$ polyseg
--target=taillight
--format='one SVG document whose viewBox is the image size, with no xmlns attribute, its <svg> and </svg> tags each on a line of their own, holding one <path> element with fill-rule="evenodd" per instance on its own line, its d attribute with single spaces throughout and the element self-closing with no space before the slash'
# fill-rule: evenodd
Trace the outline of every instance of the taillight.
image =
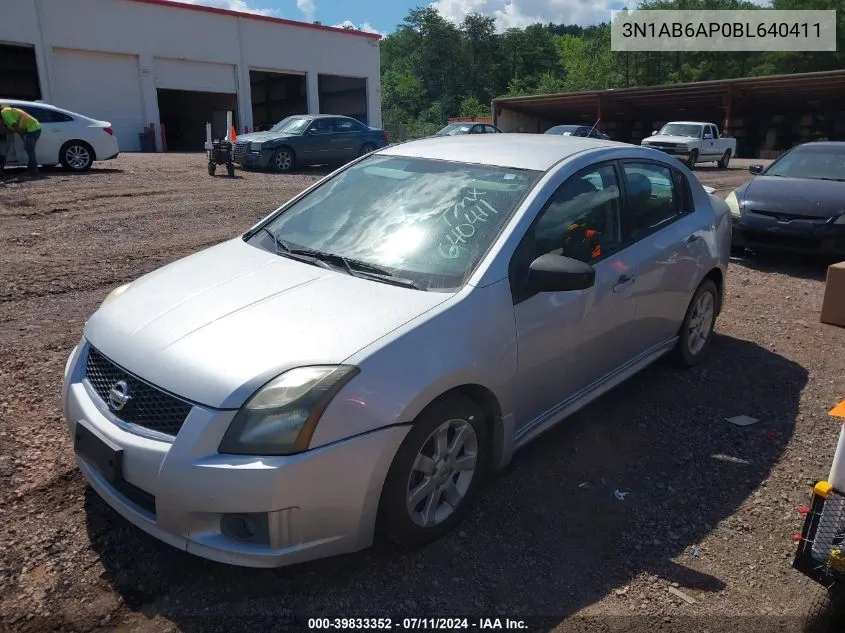
<svg viewBox="0 0 845 633">
<path fill-rule="evenodd" d="M 113 135 L 113 129 L 110 127 L 107 127 L 103 128 L 105 132 L 109 134 L 109 135 Z"/>
</svg>

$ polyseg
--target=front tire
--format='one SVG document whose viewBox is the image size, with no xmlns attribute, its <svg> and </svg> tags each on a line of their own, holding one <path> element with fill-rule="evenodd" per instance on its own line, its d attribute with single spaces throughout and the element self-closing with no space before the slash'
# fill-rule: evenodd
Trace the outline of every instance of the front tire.
<svg viewBox="0 0 845 633">
<path fill-rule="evenodd" d="M 280 148 L 273 153 L 270 162 L 270 166 L 273 171 L 283 173 L 290 172 L 295 167 L 295 157 L 293 151 L 288 148 Z"/>
<path fill-rule="evenodd" d="M 88 143 L 78 140 L 73 140 L 65 143 L 61 148 L 59 154 L 59 161 L 66 170 L 76 172 L 84 172 L 90 169 L 95 159 L 95 154 L 93 149 Z"/>
<path fill-rule="evenodd" d="M 686 162 L 687 167 L 691 170 L 693 170 L 698 160 L 698 154 L 699 156 L 698 150 L 693 149 L 690 153 Z"/>
<path fill-rule="evenodd" d="M 697 365 L 707 358 L 711 346 L 719 297 L 718 290 L 714 282 L 707 278 L 699 286 L 692 298 L 679 333 L 679 338 L 675 351 L 676 358 L 682 366 L 691 367 Z"/>
<path fill-rule="evenodd" d="M 361 146 L 359 153 L 359 157 L 371 153 L 377 149 L 375 145 L 371 143 L 366 143 Z"/>
<path fill-rule="evenodd" d="M 382 493 L 379 510 L 379 532 L 399 545 L 410 546 L 422 545 L 440 538 L 454 528 L 464 517 L 477 493 L 488 462 L 490 442 L 484 411 L 470 399 L 457 393 L 448 393 L 429 405 L 417 418 L 393 459 Z"/>
</svg>

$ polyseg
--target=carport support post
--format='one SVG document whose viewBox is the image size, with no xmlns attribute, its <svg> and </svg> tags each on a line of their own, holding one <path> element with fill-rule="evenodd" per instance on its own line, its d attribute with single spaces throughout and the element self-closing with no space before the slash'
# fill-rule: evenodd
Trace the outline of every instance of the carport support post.
<svg viewBox="0 0 845 633">
<path fill-rule="evenodd" d="M 597 96 L 597 121 L 595 125 L 596 131 L 601 132 L 602 128 L 601 124 L 602 118 L 602 100 L 601 96 Z"/>
<path fill-rule="evenodd" d="M 726 100 L 726 104 L 725 117 L 722 128 L 722 136 L 728 136 L 729 134 L 731 117 L 732 101 L 732 91 L 729 86 L 727 93 Z"/>
<path fill-rule="evenodd" d="M 319 97 L 319 75 L 315 72 L 307 72 L 306 77 L 307 104 L 309 114 L 320 114 Z"/>
</svg>

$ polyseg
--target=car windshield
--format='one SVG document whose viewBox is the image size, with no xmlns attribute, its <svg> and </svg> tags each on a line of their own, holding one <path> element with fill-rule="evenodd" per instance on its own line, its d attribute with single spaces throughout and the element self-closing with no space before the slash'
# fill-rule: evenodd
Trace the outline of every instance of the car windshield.
<svg viewBox="0 0 845 633">
<path fill-rule="evenodd" d="M 470 130 L 473 124 L 468 124 L 451 124 L 446 126 L 437 132 L 437 135 L 452 135 L 469 133 Z"/>
<path fill-rule="evenodd" d="M 578 130 L 579 126 L 569 125 L 564 125 L 560 126 L 556 126 L 551 128 L 544 133 L 551 134 L 562 135 L 566 136 L 573 135 L 576 130 Z"/>
<path fill-rule="evenodd" d="M 840 147 L 828 146 L 810 146 L 798 147 L 785 154 L 771 165 L 764 173 L 768 176 L 845 181 L 845 146 Z"/>
<path fill-rule="evenodd" d="M 425 159 L 374 155 L 342 171 L 284 210 L 249 240 L 271 250 L 275 240 L 284 247 L 278 252 L 305 250 L 347 260 L 344 265 L 351 269 L 360 264 L 378 268 L 383 273 L 414 282 L 417 288 L 432 290 L 454 289 L 461 286 L 490 247 L 522 199 L 543 172 Z"/>
<path fill-rule="evenodd" d="M 292 134 L 301 134 L 308 126 L 311 119 L 294 117 L 289 117 L 284 119 L 272 127 L 270 131 L 275 132 L 280 132 Z"/>
<path fill-rule="evenodd" d="M 660 135 L 678 136 L 685 137 L 698 138 L 701 136 L 702 126 L 691 124 L 679 124 L 671 123 L 664 126 L 659 132 Z"/>
</svg>

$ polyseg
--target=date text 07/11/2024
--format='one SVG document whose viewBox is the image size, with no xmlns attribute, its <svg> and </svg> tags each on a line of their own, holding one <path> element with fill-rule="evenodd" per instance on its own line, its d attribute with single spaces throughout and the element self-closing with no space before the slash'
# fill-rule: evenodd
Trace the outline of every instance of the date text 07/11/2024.
<svg viewBox="0 0 845 633">
<path fill-rule="evenodd" d="M 448 630 L 526 630 L 531 627 L 522 619 L 490 617 L 468 618 L 404 617 L 402 618 L 308 618 L 307 623 L 308 630 L 392 630 L 405 631 Z"/>
</svg>

